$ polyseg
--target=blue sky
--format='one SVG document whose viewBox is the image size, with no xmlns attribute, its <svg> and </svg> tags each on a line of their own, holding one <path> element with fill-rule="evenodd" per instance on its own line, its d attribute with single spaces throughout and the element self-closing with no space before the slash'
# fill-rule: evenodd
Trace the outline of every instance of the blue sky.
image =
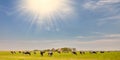
<svg viewBox="0 0 120 60">
<path fill-rule="evenodd" d="M 73 15 L 68 16 L 67 18 L 63 19 L 64 21 L 60 18 L 55 19 L 55 23 L 54 21 L 52 22 L 53 24 L 52 26 L 48 24 L 48 26 L 46 23 L 46 26 L 39 26 L 34 23 L 31 25 L 27 20 L 31 18 L 19 15 L 22 13 L 16 11 L 18 10 L 15 8 L 17 4 L 17 0 L 1 0 L 0 3 L 0 50 L 5 50 L 9 49 L 11 50 L 30 49 L 42 49 L 51 48 L 70 47 L 74 47 L 78 49 L 85 50 L 119 50 L 120 48 L 120 25 L 120 0 L 86 0 L 82 1 L 78 0 L 69 0 L 74 2 L 71 7 L 74 11 Z M 54 16 L 57 17 L 59 16 Z M 68 11 L 67 13 L 69 13 Z M 3 46 L 5 47 L 2 47 Z"/>
</svg>

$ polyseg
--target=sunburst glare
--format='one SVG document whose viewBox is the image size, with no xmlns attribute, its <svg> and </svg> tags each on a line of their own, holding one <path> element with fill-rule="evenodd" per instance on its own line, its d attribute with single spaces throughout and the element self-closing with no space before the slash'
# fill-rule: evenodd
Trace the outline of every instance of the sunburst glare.
<svg viewBox="0 0 120 60">
<path fill-rule="evenodd" d="M 60 21 L 64 21 L 68 19 L 65 19 L 73 15 L 74 14 L 73 1 L 69 0 L 20 0 L 18 5 L 17 6 L 17 10 L 18 10 L 20 14 L 23 14 L 20 16 L 25 16 L 29 18 L 25 19 L 29 22 L 33 23 L 31 24 L 36 24 L 38 26 L 46 26 L 44 25 L 49 26 L 57 24 L 52 22 L 57 22 L 58 20 Z"/>
</svg>

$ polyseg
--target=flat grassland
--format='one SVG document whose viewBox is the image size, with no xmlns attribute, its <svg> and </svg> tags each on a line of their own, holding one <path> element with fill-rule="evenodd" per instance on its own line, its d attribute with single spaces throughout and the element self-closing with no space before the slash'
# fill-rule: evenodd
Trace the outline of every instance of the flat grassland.
<svg viewBox="0 0 120 60">
<path fill-rule="evenodd" d="M 60 54 L 56 52 L 54 52 L 53 56 L 49 57 L 51 56 L 48 56 L 47 52 L 43 55 L 45 56 L 40 56 L 40 54 L 38 51 L 37 54 L 34 54 L 32 51 L 30 56 L 28 55 L 27 55 L 20 53 L 16 52 L 16 54 L 11 54 L 10 51 L 0 51 L 0 60 L 120 60 L 120 51 L 114 51 L 102 53 L 98 52 L 97 54 L 91 54 L 88 52 L 84 52 L 86 53 L 82 55 L 78 52 L 77 51 L 77 55 L 72 54 L 71 52 L 69 53 L 62 53 Z"/>
</svg>

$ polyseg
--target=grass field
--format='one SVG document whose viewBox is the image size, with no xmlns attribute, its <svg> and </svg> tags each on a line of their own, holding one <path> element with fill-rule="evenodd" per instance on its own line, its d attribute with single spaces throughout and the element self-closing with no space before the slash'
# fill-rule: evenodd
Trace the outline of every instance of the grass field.
<svg viewBox="0 0 120 60">
<path fill-rule="evenodd" d="M 18 53 L 18 52 L 15 54 L 11 54 L 10 51 L 0 51 L 0 60 L 120 60 L 120 51 L 118 52 L 119 51 L 114 52 L 116 51 L 109 52 L 101 53 L 98 52 L 97 54 L 91 54 L 87 52 L 85 53 L 87 54 L 82 55 L 78 52 L 77 51 L 77 55 L 73 55 L 72 53 L 64 53 L 58 54 L 60 53 L 55 52 L 53 56 L 51 56 L 51 57 L 47 55 L 47 51 L 44 55 L 45 56 L 40 56 L 39 52 L 36 53 L 38 54 L 33 54 L 33 52 L 31 56 Z"/>
</svg>

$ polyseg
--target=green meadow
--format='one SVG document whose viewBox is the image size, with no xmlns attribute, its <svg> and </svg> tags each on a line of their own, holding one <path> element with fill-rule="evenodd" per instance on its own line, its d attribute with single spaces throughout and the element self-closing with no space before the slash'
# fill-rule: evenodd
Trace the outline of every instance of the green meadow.
<svg viewBox="0 0 120 60">
<path fill-rule="evenodd" d="M 91 54 L 88 52 L 86 52 L 86 53 L 82 55 L 78 52 L 77 51 L 77 55 L 72 54 L 71 52 L 67 53 L 62 53 L 60 54 L 56 52 L 54 52 L 53 56 L 48 56 L 47 52 L 43 55 L 45 56 L 40 56 L 40 54 L 38 51 L 37 54 L 35 54 L 32 52 L 31 51 L 31 56 L 27 55 L 25 55 L 21 53 L 16 52 L 16 54 L 11 54 L 10 51 L 0 51 L 0 60 L 120 60 L 120 51 L 114 51 L 102 53 L 98 52 L 97 54 Z"/>
</svg>

